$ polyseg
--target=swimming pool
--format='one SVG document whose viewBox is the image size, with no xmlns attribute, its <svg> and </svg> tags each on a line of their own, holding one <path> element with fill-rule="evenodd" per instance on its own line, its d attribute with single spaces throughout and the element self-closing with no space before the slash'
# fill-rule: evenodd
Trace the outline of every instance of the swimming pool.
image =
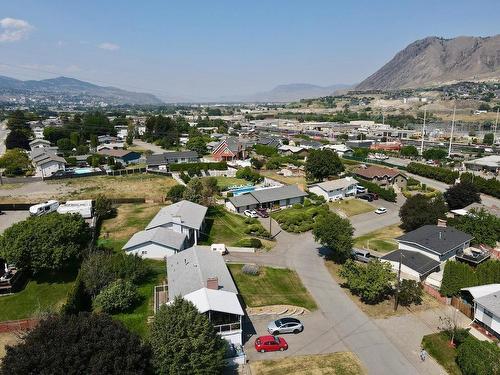
<svg viewBox="0 0 500 375">
<path fill-rule="evenodd" d="M 245 187 L 241 187 L 229 190 L 229 191 L 233 193 L 234 196 L 236 196 L 256 190 L 254 186 L 243 186 Z"/>
<path fill-rule="evenodd" d="M 92 168 L 75 168 L 74 170 L 74 174 L 86 174 L 94 172 L 94 169 Z"/>
</svg>

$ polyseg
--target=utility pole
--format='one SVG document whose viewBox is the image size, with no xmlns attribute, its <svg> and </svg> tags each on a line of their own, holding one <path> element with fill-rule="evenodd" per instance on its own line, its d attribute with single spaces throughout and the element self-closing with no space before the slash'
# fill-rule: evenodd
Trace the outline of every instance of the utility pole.
<svg viewBox="0 0 500 375">
<path fill-rule="evenodd" d="M 454 106 L 453 113 L 452 124 L 450 138 L 449 144 L 448 157 L 449 158 L 451 157 L 452 147 L 453 135 L 455 120 L 456 106 Z"/>
<path fill-rule="evenodd" d="M 396 311 L 398 306 L 399 299 L 400 281 L 401 273 L 402 259 L 403 255 L 401 249 L 400 251 L 400 256 L 398 269 L 397 282 L 397 286 L 395 296 L 394 307 L 394 311 Z"/>
<path fill-rule="evenodd" d="M 425 134 L 426 116 L 426 109 L 424 109 L 424 114 L 422 130 L 422 136 L 421 143 L 420 154 L 423 155 L 424 147 L 424 138 Z"/>
</svg>

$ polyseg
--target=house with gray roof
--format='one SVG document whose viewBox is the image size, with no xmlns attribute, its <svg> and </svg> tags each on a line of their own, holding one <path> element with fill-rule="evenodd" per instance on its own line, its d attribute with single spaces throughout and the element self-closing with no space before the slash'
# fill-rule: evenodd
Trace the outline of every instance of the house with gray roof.
<svg viewBox="0 0 500 375">
<path fill-rule="evenodd" d="M 147 167 L 150 169 L 168 170 L 169 165 L 173 164 L 184 163 L 196 163 L 199 159 L 198 155 L 196 151 L 177 151 L 173 152 L 168 152 L 161 154 L 155 154 L 151 155 L 146 158 Z"/>
<path fill-rule="evenodd" d="M 347 197 L 356 195 L 358 181 L 351 177 L 345 177 L 345 178 L 317 183 L 309 186 L 309 191 L 316 194 L 324 197 L 326 201 L 334 201 L 344 199 Z"/>
<path fill-rule="evenodd" d="M 442 265 L 447 261 L 456 257 L 460 253 L 469 248 L 472 236 L 455 228 L 438 225 L 425 225 L 396 238 L 398 245 L 398 249 L 382 257 L 381 260 L 391 263 L 394 270 L 398 270 L 400 259 L 402 264 L 402 272 L 415 278 L 422 279 L 426 278 L 429 274 L 440 270 Z"/>
<path fill-rule="evenodd" d="M 125 245 L 122 249 L 128 254 L 134 254 L 142 257 L 154 259 L 163 259 L 183 250 L 185 248 L 187 241 L 187 235 L 184 233 L 180 233 L 164 227 L 156 227 L 156 228 L 135 233 Z"/>
<path fill-rule="evenodd" d="M 54 152 L 45 148 L 34 148 L 30 153 L 32 162 L 35 167 L 35 175 L 43 178 L 49 177 L 54 173 L 61 170 L 65 170 L 66 164 L 66 160 L 62 157 L 59 156 Z"/>
<path fill-rule="evenodd" d="M 146 227 L 146 231 L 156 228 L 161 227 L 186 235 L 188 244 L 197 244 L 198 239 L 203 228 L 205 216 L 207 212 L 207 207 L 185 200 L 184 200 L 162 208 Z"/>
<path fill-rule="evenodd" d="M 228 198 L 225 206 L 231 211 L 240 213 L 246 210 L 258 208 L 273 208 L 277 207 L 284 208 L 289 207 L 297 203 L 303 203 L 304 199 L 308 194 L 299 189 L 297 185 L 285 185 L 278 187 L 272 187 L 260 189 L 236 196 Z"/>
<path fill-rule="evenodd" d="M 169 257 L 167 263 L 168 290 L 167 303 L 171 303 L 176 297 L 181 297 L 193 303 L 201 313 L 206 314 L 218 333 L 226 340 L 236 345 L 242 345 L 242 320 L 244 312 L 239 300 L 237 288 L 221 254 L 205 248 L 194 246 Z"/>
<path fill-rule="evenodd" d="M 490 333 L 500 339 L 500 284 L 487 284 L 474 287 L 464 288 L 461 291 L 467 291 L 473 297 L 474 309 L 474 322 L 485 328 Z"/>
</svg>

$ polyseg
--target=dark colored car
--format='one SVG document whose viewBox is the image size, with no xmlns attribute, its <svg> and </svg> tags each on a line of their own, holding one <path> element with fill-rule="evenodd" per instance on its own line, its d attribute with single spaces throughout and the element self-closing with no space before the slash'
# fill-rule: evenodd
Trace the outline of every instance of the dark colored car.
<svg viewBox="0 0 500 375">
<path fill-rule="evenodd" d="M 286 341 L 282 337 L 276 336 L 269 335 L 265 336 L 261 336 L 256 339 L 255 344 L 255 348 L 257 351 L 262 353 L 272 351 L 283 351 L 288 349 L 288 345 Z"/>
<path fill-rule="evenodd" d="M 266 209 L 260 208 L 259 208 L 255 210 L 260 217 L 264 218 L 268 218 L 269 216 L 269 214 L 268 214 Z"/>
<path fill-rule="evenodd" d="M 372 196 L 373 200 L 378 200 L 379 198 L 378 194 L 374 193 L 369 192 L 371 193 L 366 193 L 366 195 L 368 195 Z"/>
<path fill-rule="evenodd" d="M 52 175 L 52 177 L 60 177 L 69 176 L 74 174 L 74 171 L 68 170 L 61 170 L 54 172 Z"/>
<path fill-rule="evenodd" d="M 371 195 L 367 194 L 361 194 L 363 195 L 359 195 L 356 197 L 360 199 L 367 200 L 368 202 L 372 202 L 373 201 L 373 197 Z"/>
</svg>

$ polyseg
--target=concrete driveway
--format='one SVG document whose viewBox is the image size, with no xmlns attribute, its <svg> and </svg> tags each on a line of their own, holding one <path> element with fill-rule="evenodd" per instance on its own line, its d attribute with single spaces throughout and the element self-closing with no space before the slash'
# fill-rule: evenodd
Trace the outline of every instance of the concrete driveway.
<svg viewBox="0 0 500 375">
<path fill-rule="evenodd" d="M 350 217 L 349 219 L 355 230 L 354 233 L 354 237 L 360 236 L 378 229 L 391 225 L 398 224 L 400 223 L 399 210 L 405 200 L 404 196 L 398 193 L 397 201 L 396 203 L 388 202 L 384 200 L 380 199 L 372 202 L 373 205 L 377 207 L 384 207 L 387 209 L 387 213 L 378 215 L 374 211 L 361 214 Z"/>
</svg>

